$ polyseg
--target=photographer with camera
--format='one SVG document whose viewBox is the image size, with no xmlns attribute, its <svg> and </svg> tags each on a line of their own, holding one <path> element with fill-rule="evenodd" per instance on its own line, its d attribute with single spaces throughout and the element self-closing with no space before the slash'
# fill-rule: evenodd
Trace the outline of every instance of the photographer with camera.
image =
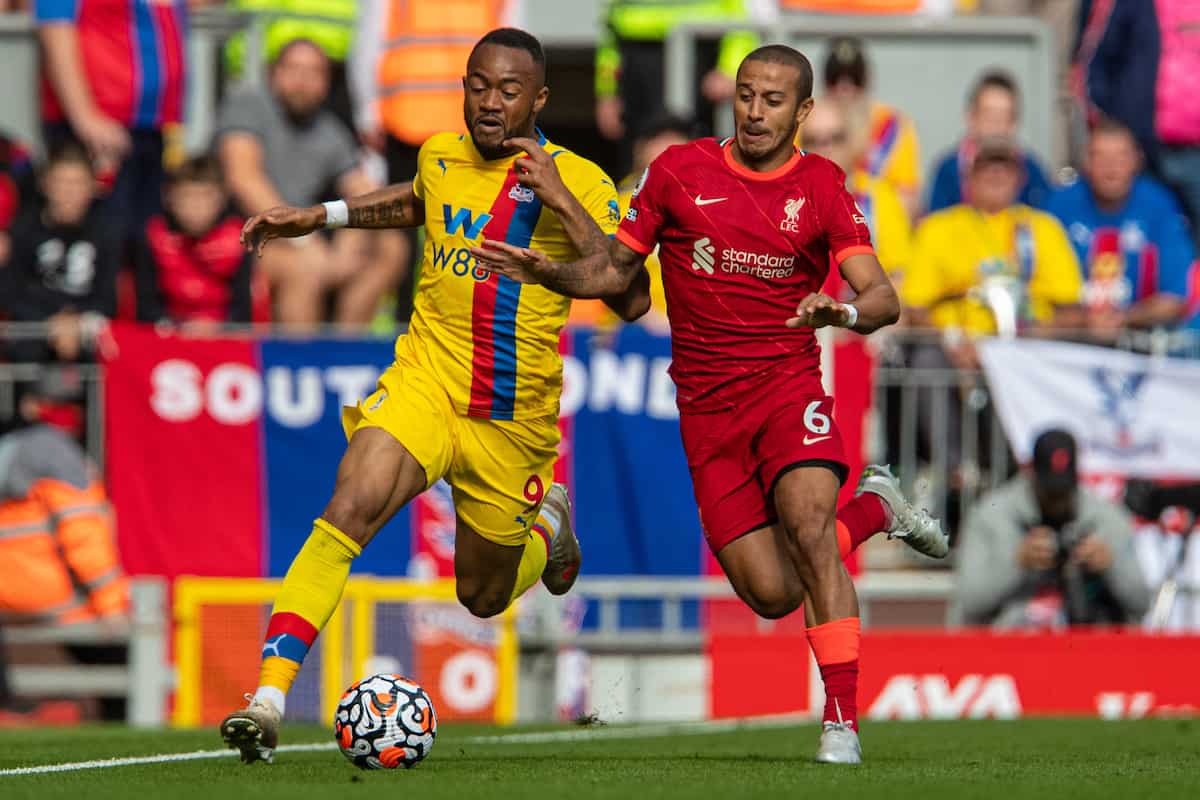
<svg viewBox="0 0 1200 800">
<path fill-rule="evenodd" d="M 1042 433 L 1034 443 L 1032 464 L 1004 485 L 981 498 L 966 521 L 960 536 L 952 623 L 989 624 L 997 628 L 1060 627 L 1065 625 L 1130 623 L 1139 620 L 1149 606 L 1149 593 L 1134 553 L 1132 521 L 1124 509 L 1078 485 L 1075 439 L 1066 431 L 1052 430 Z"/>
</svg>

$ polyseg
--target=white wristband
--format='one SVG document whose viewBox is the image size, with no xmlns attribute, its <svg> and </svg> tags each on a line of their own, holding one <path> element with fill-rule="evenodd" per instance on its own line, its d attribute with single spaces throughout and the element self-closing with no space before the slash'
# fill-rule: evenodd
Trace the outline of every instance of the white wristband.
<svg viewBox="0 0 1200 800">
<path fill-rule="evenodd" d="M 859 315 L 857 308 L 853 304 L 843 303 L 843 307 L 847 313 L 847 319 L 842 327 L 848 328 L 853 328 L 857 323 Z"/>
<path fill-rule="evenodd" d="M 344 200 L 338 200 L 322 203 L 326 215 L 325 228 L 339 228 L 344 227 L 348 224 L 349 220 L 348 206 Z"/>
</svg>

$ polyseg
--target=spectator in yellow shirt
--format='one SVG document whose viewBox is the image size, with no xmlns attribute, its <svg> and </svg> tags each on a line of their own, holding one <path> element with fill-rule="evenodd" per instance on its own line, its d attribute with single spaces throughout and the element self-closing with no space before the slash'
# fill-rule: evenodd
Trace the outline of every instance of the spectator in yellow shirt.
<svg viewBox="0 0 1200 800">
<path fill-rule="evenodd" d="M 693 123 L 680 117 L 665 115 L 651 121 L 633 143 L 633 170 L 618 185 L 618 197 L 622 218 L 628 211 L 632 195 L 644 172 L 655 158 L 671 146 L 688 142 L 692 139 Z M 665 334 L 668 330 L 665 295 L 662 279 L 660 263 L 655 250 L 644 262 L 651 279 L 650 291 L 651 309 L 636 322 L 651 330 Z M 576 299 L 572 303 L 568 324 L 579 325 L 590 325 L 601 328 L 611 327 L 619 322 L 619 318 L 600 300 L 584 300 Z"/>
<path fill-rule="evenodd" d="M 1056 329 L 1080 328 L 1084 320 L 1080 307 L 1082 280 L 1078 260 L 1063 228 L 1053 216 L 1017 203 L 1022 174 L 1019 150 L 1010 139 L 982 139 L 969 168 L 968 202 L 929 215 L 916 229 L 912 260 L 900 290 L 910 326 L 939 328 L 942 341 L 916 344 L 909 354 L 909 366 L 919 369 L 979 369 L 979 359 L 972 339 L 1001 332 L 1052 335 Z M 1004 467 L 987 461 L 987 448 L 982 448 L 973 464 L 962 462 L 962 393 L 954 386 L 946 402 L 939 402 L 932 394 L 946 389 L 930 389 L 917 393 L 918 422 L 924 451 L 943 459 L 952 492 L 972 484 L 979 469 Z M 987 441 L 986 427 L 976 430 L 975 441 Z M 988 418 L 978 414 L 975 419 L 984 427 Z"/>
<path fill-rule="evenodd" d="M 959 331 L 970 337 L 989 335 L 1012 328 L 1024 331 L 1078 325 L 1082 283 L 1079 263 L 1063 227 L 1053 216 L 1016 202 L 1021 179 L 1020 152 L 1009 139 L 991 139 L 981 142 L 969 172 L 970 201 L 929 215 L 917 228 L 912 261 L 901 292 L 915 326 L 935 326 L 955 339 Z M 960 366 L 976 366 L 974 355 L 952 347 L 951 359 Z"/>
<path fill-rule="evenodd" d="M 852 148 L 861 153 L 857 165 L 869 175 L 888 181 L 899 194 L 911 218 L 915 216 L 920 203 L 921 175 L 918 139 L 915 126 L 910 118 L 898 109 L 873 98 L 870 92 L 869 72 L 862 41 L 854 37 L 835 37 L 830 43 L 823 74 L 826 92 L 845 112 L 851 133 L 857 140 Z"/>
</svg>

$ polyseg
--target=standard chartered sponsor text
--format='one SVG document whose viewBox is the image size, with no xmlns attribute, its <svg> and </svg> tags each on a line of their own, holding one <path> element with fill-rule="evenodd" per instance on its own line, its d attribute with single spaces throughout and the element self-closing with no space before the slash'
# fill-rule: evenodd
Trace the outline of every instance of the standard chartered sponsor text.
<svg viewBox="0 0 1200 800">
<path fill-rule="evenodd" d="M 788 277 L 795 272 L 795 255 L 775 255 L 731 248 L 725 248 L 721 253 L 721 271 L 733 273 L 748 274 L 767 279 Z"/>
</svg>

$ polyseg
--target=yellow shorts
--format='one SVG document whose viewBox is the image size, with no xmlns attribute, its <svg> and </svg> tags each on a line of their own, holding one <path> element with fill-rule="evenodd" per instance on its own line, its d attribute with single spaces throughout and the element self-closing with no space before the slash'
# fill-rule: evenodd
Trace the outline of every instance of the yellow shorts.
<svg viewBox="0 0 1200 800">
<path fill-rule="evenodd" d="M 545 493 L 551 485 L 560 435 L 555 416 L 516 421 L 480 419 L 459 415 L 441 384 L 428 369 L 398 360 L 380 376 L 377 390 L 356 406 L 343 408 L 342 424 L 348 438 L 362 427 L 378 427 L 390 433 L 409 451 L 425 471 L 427 489 L 443 477 L 450 484 L 457 517 L 484 538 L 502 545 L 523 545 Z"/>
</svg>

